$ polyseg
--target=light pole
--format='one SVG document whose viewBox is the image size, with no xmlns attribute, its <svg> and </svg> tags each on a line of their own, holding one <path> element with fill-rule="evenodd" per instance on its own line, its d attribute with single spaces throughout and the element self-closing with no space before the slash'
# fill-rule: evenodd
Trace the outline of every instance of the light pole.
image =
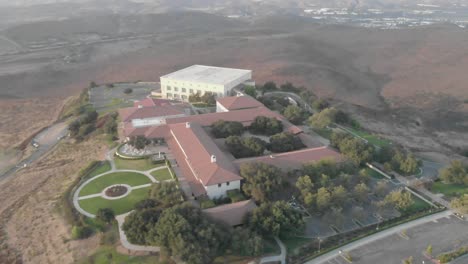
<svg viewBox="0 0 468 264">
<path fill-rule="evenodd" d="M 322 238 L 318 237 L 318 252 L 320 252 L 321 248 L 321 239 Z"/>
</svg>

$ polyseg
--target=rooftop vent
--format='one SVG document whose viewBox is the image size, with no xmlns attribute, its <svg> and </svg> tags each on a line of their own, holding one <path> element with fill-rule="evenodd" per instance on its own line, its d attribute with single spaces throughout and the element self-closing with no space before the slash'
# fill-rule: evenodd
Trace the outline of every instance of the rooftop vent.
<svg viewBox="0 0 468 264">
<path fill-rule="evenodd" d="M 215 155 L 211 155 L 211 163 L 216 163 L 216 156 Z"/>
<path fill-rule="evenodd" d="M 186 128 L 190 128 L 191 126 L 190 122 L 186 122 Z"/>
<path fill-rule="evenodd" d="M 143 105 L 139 104 L 138 107 L 139 109 L 143 108 Z"/>
</svg>

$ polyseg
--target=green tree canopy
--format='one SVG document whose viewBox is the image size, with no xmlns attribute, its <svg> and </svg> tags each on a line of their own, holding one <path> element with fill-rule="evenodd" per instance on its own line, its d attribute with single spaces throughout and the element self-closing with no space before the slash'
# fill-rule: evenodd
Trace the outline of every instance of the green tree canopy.
<svg viewBox="0 0 468 264">
<path fill-rule="evenodd" d="M 255 87 L 253 86 L 246 86 L 244 89 L 245 94 L 246 94 L 254 98 L 258 97 L 257 96 L 257 92 Z"/>
<path fill-rule="evenodd" d="M 305 147 L 305 146 L 300 139 L 300 138 L 290 133 L 284 132 L 282 133 L 276 134 L 270 137 L 270 141 L 269 148 L 272 152 L 280 153 L 278 152 L 287 152 L 300 149 Z"/>
<path fill-rule="evenodd" d="M 161 209 L 153 208 L 145 208 L 147 209 L 137 210 L 133 211 L 130 215 L 126 217 L 125 221 L 122 227 L 129 241 L 134 244 L 141 245 L 150 244 L 151 241 L 154 240 L 153 237 L 150 237 L 150 230 L 154 229 L 156 224 L 160 217 L 161 213 Z"/>
<path fill-rule="evenodd" d="M 180 203 L 182 202 L 182 194 L 176 182 L 162 182 L 154 184 L 153 184 L 152 188 L 150 192 L 150 197 L 158 202 L 163 208 L 167 208 Z"/>
<path fill-rule="evenodd" d="M 297 106 L 291 105 L 290 105 L 286 107 L 283 113 L 284 117 L 290 121 L 292 123 L 298 125 L 302 124 L 306 117 L 306 112 L 301 108 Z"/>
<path fill-rule="evenodd" d="M 258 156 L 263 154 L 268 143 L 256 137 L 252 137 L 242 138 L 238 136 L 230 136 L 226 139 L 225 143 L 228 149 L 233 155 L 234 157 L 239 158 Z"/>
<path fill-rule="evenodd" d="M 302 231 L 305 225 L 304 221 L 300 212 L 292 208 L 289 204 L 284 201 L 279 201 L 272 203 L 264 203 L 254 210 L 248 221 L 250 228 L 254 231 L 266 236 L 277 236 L 281 234 L 293 234 Z"/>
<path fill-rule="evenodd" d="M 311 126 L 318 128 L 324 128 L 335 122 L 338 111 L 338 110 L 332 107 L 333 108 L 327 108 L 318 113 L 315 114 L 309 118 L 309 122 Z"/>
<path fill-rule="evenodd" d="M 283 128 L 283 124 L 277 119 L 273 117 L 257 116 L 252 123 L 250 127 L 250 131 L 255 134 L 273 135 L 282 132 Z"/>
<path fill-rule="evenodd" d="M 412 205 L 414 202 L 409 192 L 405 192 L 401 190 L 395 190 L 388 194 L 384 199 L 385 203 L 393 205 L 395 208 L 404 210 L 405 209 Z"/>
<path fill-rule="evenodd" d="M 229 136 L 235 136 L 233 135 L 240 136 L 244 131 L 244 127 L 241 122 L 220 120 L 213 123 L 211 133 L 217 138 L 225 138 Z"/>
<path fill-rule="evenodd" d="M 270 165 L 262 163 L 243 163 L 240 168 L 240 175 L 246 180 L 242 187 L 243 191 L 248 195 L 253 197 L 257 201 L 264 202 L 272 198 L 273 194 L 278 191 L 281 187 L 282 180 L 281 172 L 277 167 Z"/>
<path fill-rule="evenodd" d="M 468 166 L 466 166 L 459 160 L 453 160 L 448 167 L 441 169 L 439 173 L 440 177 L 444 182 L 449 183 L 461 184 L 468 185 Z"/>
</svg>

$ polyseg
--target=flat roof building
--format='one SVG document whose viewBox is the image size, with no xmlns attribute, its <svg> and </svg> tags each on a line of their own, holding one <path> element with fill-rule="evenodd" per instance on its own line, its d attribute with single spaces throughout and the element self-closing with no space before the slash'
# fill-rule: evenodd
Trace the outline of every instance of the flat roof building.
<svg viewBox="0 0 468 264">
<path fill-rule="evenodd" d="M 252 79 L 252 71 L 250 70 L 228 68 L 199 65 L 194 65 L 189 67 L 160 77 L 161 85 L 161 93 L 163 98 L 187 101 L 190 94 L 194 94 L 198 93 L 202 95 L 207 92 L 210 92 L 216 95 L 216 97 L 221 97 L 230 96 L 232 89 Z"/>
</svg>

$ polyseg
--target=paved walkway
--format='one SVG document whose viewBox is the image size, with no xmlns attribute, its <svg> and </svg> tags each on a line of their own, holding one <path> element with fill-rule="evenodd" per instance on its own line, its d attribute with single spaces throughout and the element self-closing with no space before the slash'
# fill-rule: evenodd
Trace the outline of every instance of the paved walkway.
<svg viewBox="0 0 468 264">
<path fill-rule="evenodd" d="M 356 241 L 322 255 L 312 260 L 305 262 L 307 264 L 319 264 L 324 263 L 338 256 L 340 251 L 344 252 L 348 252 L 355 249 L 365 245 L 384 238 L 407 229 L 417 226 L 446 217 L 448 217 L 454 213 L 448 210 L 443 212 L 442 212 L 431 215 L 406 223 L 399 225 L 372 235 Z"/>
<path fill-rule="evenodd" d="M 159 252 L 161 248 L 154 246 L 147 246 L 135 245 L 129 242 L 122 228 L 122 226 L 125 221 L 125 218 L 132 212 L 128 212 L 128 213 L 116 216 L 116 219 L 118 223 L 118 227 L 119 231 L 120 239 L 122 246 L 130 250 L 136 251 L 155 252 Z"/>
<path fill-rule="evenodd" d="M 281 264 L 286 264 L 286 253 L 287 251 L 285 245 L 276 237 L 274 237 L 275 240 L 279 246 L 281 251 L 281 253 L 280 255 L 264 257 L 260 259 L 260 264 L 264 263 L 277 262 L 281 262 Z"/>
</svg>

